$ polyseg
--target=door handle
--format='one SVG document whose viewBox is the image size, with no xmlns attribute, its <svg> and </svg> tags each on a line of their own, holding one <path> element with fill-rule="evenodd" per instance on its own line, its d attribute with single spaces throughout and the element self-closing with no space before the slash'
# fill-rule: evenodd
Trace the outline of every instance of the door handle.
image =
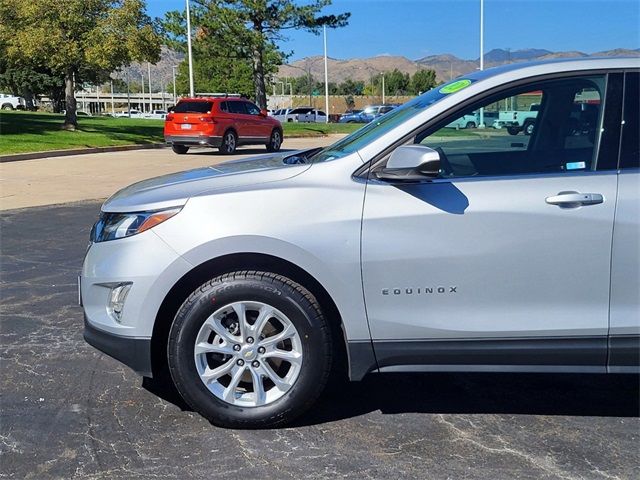
<svg viewBox="0 0 640 480">
<path fill-rule="evenodd" d="M 557 195 L 548 197 L 545 200 L 547 204 L 559 206 L 561 208 L 576 208 L 581 206 L 592 205 L 603 203 L 604 199 L 603 195 L 596 193 L 581 193 L 572 191 L 570 192 L 559 192 Z"/>
</svg>

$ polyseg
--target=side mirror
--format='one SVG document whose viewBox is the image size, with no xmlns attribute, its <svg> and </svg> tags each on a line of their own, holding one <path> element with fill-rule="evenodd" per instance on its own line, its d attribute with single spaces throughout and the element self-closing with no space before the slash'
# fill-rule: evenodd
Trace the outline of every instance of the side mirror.
<svg viewBox="0 0 640 480">
<path fill-rule="evenodd" d="M 435 150 L 429 147 L 421 145 L 405 145 L 397 148 L 391 155 L 385 167 L 376 173 L 377 178 L 385 181 L 394 182 L 410 182 L 423 181 L 437 177 L 440 171 L 440 154 Z"/>
<path fill-rule="evenodd" d="M 268 110 L 264 109 L 261 109 L 260 111 L 260 115 L 264 117 L 267 117 L 268 115 Z"/>
</svg>

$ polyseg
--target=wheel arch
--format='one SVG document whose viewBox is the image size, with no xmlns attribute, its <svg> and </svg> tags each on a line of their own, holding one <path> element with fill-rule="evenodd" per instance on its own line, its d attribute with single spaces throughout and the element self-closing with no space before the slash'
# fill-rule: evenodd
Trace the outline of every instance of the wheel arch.
<svg viewBox="0 0 640 480">
<path fill-rule="evenodd" d="M 305 287 L 315 296 L 329 321 L 336 351 L 335 365 L 337 374 L 346 377 L 349 367 L 348 346 L 342 318 L 335 302 L 325 288 L 310 274 L 300 267 L 279 257 L 261 253 L 233 253 L 208 260 L 195 267 L 181 277 L 165 296 L 156 315 L 151 340 L 151 359 L 153 376 L 161 378 L 168 375 L 168 369 L 166 355 L 169 332 L 176 313 L 184 301 L 196 288 L 212 278 L 227 273 L 240 270 L 265 271 L 283 275 Z"/>
<path fill-rule="evenodd" d="M 223 139 L 225 134 L 231 131 L 235 134 L 237 140 L 239 138 L 238 136 L 238 132 L 234 126 L 229 126 L 224 130 L 223 135 Z"/>
</svg>

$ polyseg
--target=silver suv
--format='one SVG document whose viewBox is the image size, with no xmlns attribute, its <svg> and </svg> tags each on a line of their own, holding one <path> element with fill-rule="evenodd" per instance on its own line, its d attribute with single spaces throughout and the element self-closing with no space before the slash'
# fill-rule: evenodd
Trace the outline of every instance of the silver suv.
<svg viewBox="0 0 640 480">
<path fill-rule="evenodd" d="M 312 406 L 331 376 L 343 372 L 356 381 L 370 372 L 442 371 L 534 372 L 638 372 L 640 363 L 639 231 L 639 59 L 589 59 L 506 66 L 468 75 L 429 91 L 327 148 L 265 156 L 146 180 L 123 189 L 105 202 L 93 230 L 80 281 L 86 341 L 146 376 L 171 380 L 186 402 L 216 425 L 231 427 L 271 426 L 286 423 Z M 508 105 L 524 111 L 533 103 L 541 104 L 531 136 L 512 137 L 505 129 L 467 129 L 453 132 L 447 125 L 475 111 L 480 122 Z"/>
</svg>

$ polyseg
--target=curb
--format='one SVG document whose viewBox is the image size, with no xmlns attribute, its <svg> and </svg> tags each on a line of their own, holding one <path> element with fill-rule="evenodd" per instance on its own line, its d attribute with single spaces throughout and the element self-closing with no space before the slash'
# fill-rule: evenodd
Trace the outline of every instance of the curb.
<svg viewBox="0 0 640 480">
<path fill-rule="evenodd" d="M 104 147 L 82 148 L 63 150 L 48 151 L 6 155 L 0 156 L 0 163 L 37 159 L 58 157 L 97 153 L 103 153 L 147 149 L 153 149 L 164 148 L 168 146 L 166 143 L 153 143 L 149 144 L 131 145 Z"/>
</svg>

